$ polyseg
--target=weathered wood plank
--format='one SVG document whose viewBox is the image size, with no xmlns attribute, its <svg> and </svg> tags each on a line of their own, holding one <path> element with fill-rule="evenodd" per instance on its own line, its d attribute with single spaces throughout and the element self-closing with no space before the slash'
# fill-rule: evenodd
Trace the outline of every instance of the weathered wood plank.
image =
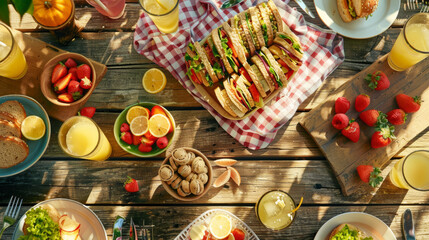
<svg viewBox="0 0 429 240">
<path fill-rule="evenodd" d="M 173 239 L 194 219 L 207 210 L 216 209 L 223 209 L 231 212 L 241 219 L 257 234 L 260 239 L 268 240 L 289 239 L 312 240 L 319 229 L 323 224 L 331 218 L 339 214 L 347 212 L 364 212 L 376 216 L 388 225 L 392 230 L 397 239 L 403 239 L 401 227 L 401 216 L 407 207 L 412 210 L 416 227 L 415 233 L 418 239 L 429 239 L 429 229 L 426 224 L 429 220 L 429 211 L 427 206 L 393 206 L 380 205 L 376 206 L 330 206 L 326 207 L 302 206 L 298 213 L 296 218 L 290 227 L 280 231 L 272 231 L 265 228 L 256 218 L 253 207 L 238 207 L 222 206 L 198 207 L 194 206 L 184 207 L 168 207 L 120 206 L 90 206 L 104 224 L 110 240 L 112 234 L 114 220 L 115 216 L 120 215 L 126 218 L 126 222 L 123 229 L 124 239 L 128 239 L 128 233 L 129 221 L 131 216 L 136 224 L 140 224 L 144 221 L 155 224 L 155 239 L 164 240 Z M 4 235 L 5 239 L 10 239 L 15 227 L 11 227 L 6 230 Z M 25 206 L 21 212 L 22 213 L 30 207 Z M 4 211 L 6 207 L 0 207 L 0 212 Z"/>
</svg>

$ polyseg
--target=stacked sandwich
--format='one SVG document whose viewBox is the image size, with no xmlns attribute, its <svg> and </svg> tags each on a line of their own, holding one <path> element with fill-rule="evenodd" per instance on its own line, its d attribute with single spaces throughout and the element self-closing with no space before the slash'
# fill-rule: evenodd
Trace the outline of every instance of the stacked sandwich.
<svg viewBox="0 0 429 240">
<path fill-rule="evenodd" d="M 22 104 L 15 100 L 7 101 L 1 104 L 0 105 L 0 168 L 9 168 L 16 165 L 21 162 L 25 160 L 29 153 L 29 148 L 25 141 L 21 139 L 21 124 L 26 117 L 26 112 Z"/>
<path fill-rule="evenodd" d="M 285 25 L 275 4 L 270 0 L 238 14 L 224 23 L 218 28 L 214 29 L 204 42 L 189 43 L 185 56 L 187 71 L 187 76 L 196 84 L 202 84 L 212 91 L 223 108 L 230 116 L 240 118 L 253 109 L 264 105 L 264 100 L 278 92 L 276 90 L 286 86 L 288 82 L 298 70 L 302 63 L 303 52 L 298 37 Z"/>
</svg>

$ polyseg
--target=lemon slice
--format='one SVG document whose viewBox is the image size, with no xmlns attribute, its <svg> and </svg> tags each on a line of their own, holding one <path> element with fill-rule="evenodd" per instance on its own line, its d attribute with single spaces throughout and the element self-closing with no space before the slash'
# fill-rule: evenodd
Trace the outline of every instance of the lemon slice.
<svg viewBox="0 0 429 240">
<path fill-rule="evenodd" d="M 147 71 L 144 75 L 142 79 L 143 88 L 149 93 L 153 94 L 161 92 L 165 87 L 167 82 L 165 74 L 160 70 L 156 68 L 152 68 Z"/>
<path fill-rule="evenodd" d="M 162 0 L 156 0 L 156 1 L 162 8 L 167 9 L 169 8 L 167 6 L 168 4 L 162 2 Z"/>
<path fill-rule="evenodd" d="M 155 137 L 159 138 L 165 136 L 169 132 L 170 126 L 170 122 L 168 118 L 162 114 L 154 114 L 149 120 L 149 132 Z"/>
<path fill-rule="evenodd" d="M 139 116 L 144 116 L 148 118 L 149 118 L 150 112 L 148 109 L 141 106 L 134 106 L 129 109 L 126 115 L 126 119 L 129 124 L 130 124 L 133 119 Z"/>
<path fill-rule="evenodd" d="M 145 116 L 138 116 L 133 119 L 130 124 L 130 129 L 131 133 L 135 136 L 141 136 L 145 134 L 148 130 L 148 118 Z"/>
<path fill-rule="evenodd" d="M 21 125 L 21 131 L 24 137 L 30 140 L 37 140 L 43 137 L 45 133 L 46 127 L 44 121 L 40 117 L 33 115 L 25 118 Z"/>
<path fill-rule="evenodd" d="M 231 219 L 224 215 L 216 215 L 211 219 L 209 229 L 210 229 L 210 233 L 217 239 L 223 239 L 227 237 L 230 235 L 232 228 L 232 224 Z"/>
</svg>

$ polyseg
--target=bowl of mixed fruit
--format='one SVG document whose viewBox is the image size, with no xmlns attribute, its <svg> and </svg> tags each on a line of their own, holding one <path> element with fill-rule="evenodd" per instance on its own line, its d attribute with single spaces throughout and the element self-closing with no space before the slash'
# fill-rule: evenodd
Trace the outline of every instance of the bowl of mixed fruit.
<svg viewBox="0 0 429 240">
<path fill-rule="evenodd" d="M 152 157 L 160 154 L 166 150 L 170 145 L 175 133 L 175 122 L 173 117 L 169 111 L 160 105 L 148 102 L 141 102 L 129 106 L 120 113 L 115 122 L 114 127 L 114 135 L 116 141 L 122 149 L 129 153 L 139 157 Z"/>
</svg>

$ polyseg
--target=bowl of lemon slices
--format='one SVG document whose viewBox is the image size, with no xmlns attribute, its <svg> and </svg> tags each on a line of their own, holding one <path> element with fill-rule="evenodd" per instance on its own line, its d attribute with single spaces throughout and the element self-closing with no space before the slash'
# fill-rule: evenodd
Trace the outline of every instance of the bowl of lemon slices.
<svg viewBox="0 0 429 240">
<path fill-rule="evenodd" d="M 122 111 L 117 118 L 114 125 L 114 137 L 119 146 L 125 151 L 133 155 L 140 157 L 153 157 L 162 153 L 171 145 L 175 132 L 175 122 L 171 113 L 166 109 L 160 105 L 148 102 L 141 102 L 129 106 Z"/>
</svg>

